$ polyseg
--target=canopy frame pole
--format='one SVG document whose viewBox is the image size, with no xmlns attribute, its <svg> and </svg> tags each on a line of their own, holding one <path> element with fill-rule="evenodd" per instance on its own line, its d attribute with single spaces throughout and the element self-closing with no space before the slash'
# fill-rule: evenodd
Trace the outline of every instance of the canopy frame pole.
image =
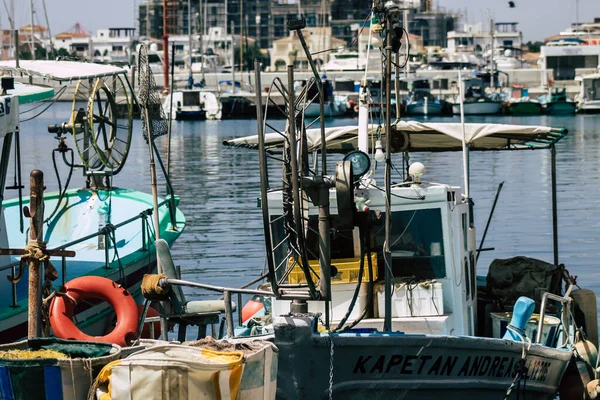
<svg viewBox="0 0 600 400">
<path fill-rule="evenodd" d="M 553 253 L 554 265 L 558 266 L 559 264 L 558 234 L 558 226 L 557 203 L 557 188 L 556 165 L 556 149 L 554 144 L 550 145 L 551 159 L 551 168 L 552 202 L 552 212 L 553 234 Z"/>
<path fill-rule="evenodd" d="M 385 301 L 384 307 L 385 313 L 384 318 L 383 331 L 388 332 L 392 330 L 392 319 L 391 315 L 392 311 L 392 287 L 393 283 L 392 266 L 392 260 L 390 246 L 390 241 L 392 225 L 391 214 L 391 150 L 392 146 L 391 133 L 391 102 L 390 102 L 391 88 L 392 46 L 391 45 L 392 38 L 390 26 L 391 22 L 388 14 L 386 24 L 387 42 L 386 53 L 385 94 L 385 105 L 386 153 L 385 176 L 384 174 L 385 186 L 385 200 L 386 204 L 385 213 L 385 242 L 383 251 L 384 255 L 385 265 L 384 285 Z"/>
</svg>

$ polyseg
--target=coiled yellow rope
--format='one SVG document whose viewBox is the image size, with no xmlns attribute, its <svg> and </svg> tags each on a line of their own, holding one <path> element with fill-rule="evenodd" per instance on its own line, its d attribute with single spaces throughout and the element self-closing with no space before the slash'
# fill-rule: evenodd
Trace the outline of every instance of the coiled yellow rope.
<svg viewBox="0 0 600 400">
<path fill-rule="evenodd" d="M 143 296 L 147 299 L 153 301 L 160 301 L 168 299 L 168 295 L 170 291 L 170 287 L 161 287 L 159 284 L 160 279 L 165 279 L 168 277 L 164 274 L 145 274 L 142 281 L 141 287 Z"/>
</svg>

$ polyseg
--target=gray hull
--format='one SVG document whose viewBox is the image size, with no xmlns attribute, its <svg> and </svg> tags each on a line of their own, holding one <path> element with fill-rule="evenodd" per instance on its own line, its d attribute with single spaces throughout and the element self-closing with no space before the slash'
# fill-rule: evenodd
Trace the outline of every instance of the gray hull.
<svg viewBox="0 0 600 400">
<path fill-rule="evenodd" d="M 278 399 L 328 399 L 330 384 L 334 399 L 402 399 L 406 400 L 445 399 L 503 399 L 514 378 L 515 368 L 521 357 L 522 347 L 521 343 L 499 339 L 426 335 L 409 335 L 398 333 L 384 335 L 379 333 L 363 334 L 315 334 L 311 318 L 291 317 L 277 317 L 275 321 L 275 343 L 279 349 Z M 526 360 L 529 372 L 525 399 L 552 399 L 556 392 L 571 356 L 571 352 L 533 345 L 527 355 Z M 334 368 L 330 376 L 331 361 Z"/>
<path fill-rule="evenodd" d="M 464 102 L 464 115 L 491 115 L 499 113 L 501 104 L 497 102 L 487 101 L 482 101 L 478 102 Z M 453 115 L 460 115 L 460 104 L 453 104 Z"/>
</svg>

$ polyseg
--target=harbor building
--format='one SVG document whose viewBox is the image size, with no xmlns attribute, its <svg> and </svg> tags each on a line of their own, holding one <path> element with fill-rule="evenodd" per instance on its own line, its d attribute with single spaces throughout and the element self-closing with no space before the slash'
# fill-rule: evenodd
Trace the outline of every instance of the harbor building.
<svg viewBox="0 0 600 400">
<path fill-rule="evenodd" d="M 546 38 L 545 45 L 541 47 L 540 63 L 544 69 L 553 69 L 553 80 L 572 80 L 578 75 L 582 75 L 594 72 L 598 68 L 600 68 L 600 17 L 596 17 L 593 22 L 572 24 L 571 28 L 556 35 Z"/>
</svg>

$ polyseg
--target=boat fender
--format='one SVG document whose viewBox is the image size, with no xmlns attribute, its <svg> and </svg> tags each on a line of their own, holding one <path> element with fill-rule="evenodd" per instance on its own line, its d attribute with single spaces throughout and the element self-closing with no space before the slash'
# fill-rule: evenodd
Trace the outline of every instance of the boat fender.
<svg viewBox="0 0 600 400">
<path fill-rule="evenodd" d="M 588 383 L 587 386 L 586 399 L 592 400 L 599 399 L 600 397 L 600 381 L 597 379 Z"/>
<path fill-rule="evenodd" d="M 140 336 L 145 339 L 158 339 L 160 335 L 160 327 L 159 323 L 149 322 L 145 322 Z M 153 307 L 149 307 L 146 314 L 146 318 L 153 317 L 159 317 L 160 313 Z M 140 320 L 144 307 L 143 305 L 138 305 L 138 320 Z M 152 336 L 150 330 L 152 327 Z"/>
<path fill-rule="evenodd" d="M 535 301 L 525 296 L 520 296 L 517 300 L 514 306 L 511 321 L 503 338 L 505 340 L 510 340 L 518 342 L 521 342 L 525 336 L 525 328 L 534 311 L 535 305 Z"/>
<path fill-rule="evenodd" d="M 592 399 L 599 398 L 598 393 L 600 389 L 596 390 L 594 384 L 596 376 L 594 369 L 594 365 L 589 362 L 595 362 L 594 355 L 596 351 L 592 343 L 586 340 L 576 343 L 573 355 L 561 380 L 559 389 L 560 399 Z"/>
<path fill-rule="evenodd" d="M 255 295 L 245 304 L 242 310 L 242 323 L 245 323 L 252 318 L 256 316 L 264 310 L 264 304 L 261 296 Z M 264 315 L 264 312 L 261 314 Z"/>
<path fill-rule="evenodd" d="M 596 297 L 594 291 L 587 289 L 576 289 L 571 292 L 571 296 L 579 309 L 581 310 L 584 318 L 583 324 L 586 338 L 593 343 L 596 348 L 598 347 L 598 315 Z"/>
<path fill-rule="evenodd" d="M 64 285 L 53 299 L 50 308 L 50 323 L 55 335 L 59 338 L 87 341 L 105 342 L 125 346 L 135 340 L 138 326 L 138 311 L 136 303 L 128 291 L 116 282 L 106 278 L 95 276 L 86 276 L 72 279 Z M 105 336 L 90 336 L 81 331 L 72 320 L 76 306 L 88 299 L 100 299 L 108 302 L 115 312 L 117 320 L 115 328 Z"/>
</svg>

